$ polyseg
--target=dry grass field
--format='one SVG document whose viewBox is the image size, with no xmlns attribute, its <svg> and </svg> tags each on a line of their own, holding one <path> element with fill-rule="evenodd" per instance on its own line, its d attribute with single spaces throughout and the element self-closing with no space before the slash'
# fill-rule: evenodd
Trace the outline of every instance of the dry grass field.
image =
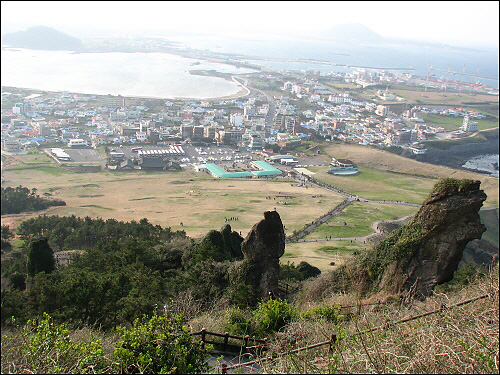
<svg viewBox="0 0 500 375">
<path fill-rule="evenodd" d="M 307 189 L 285 179 L 262 180 L 244 179 L 215 179 L 206 174 L 187 170 L 176 172 L 72 172 L 52 163 L 40 164 L 40 158 L 33 159 L 33 155 L 23 155 L 12 161 L 8 160 L 2 169 L 2 186 L 24 186 L 37 189 L 39 194 L 50 193 L 53 197 L 66 201 L 66 206 L 50 208 L 42 213 L 49 215 L 112 218 L 123 221 L 139 220 L 146 217 L 151 223 L 178 230 L 185 230 L 188 236 L 196 238 L 205 235 L 210 229 L 219 229 L 227 223 L 236 231 L 245 237 L 253 225 L 262 219 L 264 211 L 276 209 L 280 214 L 287 234 L 303 228 L 304 224 L 313 221 L 340 203 L 345 198 L 332 192 L 309 185 Z M 332 144 L 324 148 L 323 156 L 330 161 L 330 157 L 351 159 L 361 168 L 358 176 L 342 177 L 327 174 L 329 167 L 309 167 L 316 173 L 314 177 L 363 198 L 378 200 L 395 200 L 421 204 L 437 181 L 445 177 L 479 179 L 488 197 L 484 207 L 498 206 L 498 179 L 475 173 L 427 164 L 404 158 L 388 152 L 358 145 Z M 322 239 L 330 235 L 343 238 L 361 236 L 371 233 L 370 223 L 381 220 L 392 220 L 416 211 L 416 207 L 369 203 L 355 211 L 355 206 L 346 208 L 345 214 L 320 227 L 306 239 Z M 332 269 L 330 263 L 341 264 L 343 256 L 355 250 L 361 250 L 368 246 L 356 241 L 320 241 L 287 244 L 281 263 L 306 261 L 324 271 Z M 2 216 L 2 224 L 14 229 L 22 220 L 42 214 L 38 213 Z M 346 229 L 357 229 L 352 236 Z M 347 228 L 343 226 L 344 221 L 349 221 Z"/>
<path fill-rule="evenodd" d="M 431 89 L 425 92 L 423 88 L 418 88 L 410 86 L 402 85 L 389 84 L 389 91 L 397 96 L 404 98 L 404 102 L 394 101 L 383 101 L 378 99 L 376 94 L 380 87 L 374 88 L 369 87 L 362 89 L 357 85 L 353 83 L 322 83 L 327 87 L 336 92 L 341 92 L 346 90 L 350 90 L 356 96 L 364 100 L 373 100 L 378 101 L 383 104 L 398 104 L 402 103 L 428 105 L 463 106 L 466 102 L 469 106 L 474 105 L 483 104 L 487 102 L 495 103 L 499 103 L 499 95 L 493 95 L 465 92 L 450 92 L 434 91 Z"/>
<path fill-rule="evenodd" d="M 497 102 L 497 104 L 500 97 L 494 95 L 470 93 L 447 92 L 429 91 L 425 92 L 420 90 L 396 89 L 389 89 L 394 95 L 400 96 L 407 100 L 408 103 L 412 104 L 416 104 L 420 102 L 430 105 L 434 104 L 455 105 L 461 106 L 463 102 L 472 103 Z"/>
<path fill-rule="evenodd" d="M 198 173 L 188 170 L 177 172 L 149 173 L 145 172 L 58 173 L 50 173 L 43 169 L 34 169 L 18 171 L 7 170 L 3 171 L 4 186 L 16 186 L 37 187 L 39 194 L 51 192 L 53 196 L 66 202 L 66 206 L 49 208 L 46 214 L 63 216 L 70 215 L 109 218 L 124 221 L 139 220 L 146 217 L 151 223 L 178 230 L 184 229 L 188 236 L 195 237 L 202 236 L 212 229 L 219 229 L 226 224 L 225 218 L 239 218 L 228 222 L 232 228 L 245 236 L 254 224 L 263 219 L 263 211 L 276 209 L 279 213 L 288 233 L 301 228 L 305 222 L 312 221 L 341 202 L 344 198 L 334 193 L 315 187 L 303 188 L 287 180 L 258 180 L 214 179 L 203 173 Z M 19 221 L 41 214 L 33 214 L 2 216 L 2 224 L 15 228 Z M 288 196 L 294 198 L 285 198 L 279 196 Z"/>
<path fill-rule="evenodd" d="M 289 263 L 297 266 L 300 262 L 304 261 L 318 268 L 323 272 L 327 272 L 334 269 L 345 262 L 347 258 L 346 255 L 350 255 L 353 251 L 366 249 L 368 247 L 362 243 L 354 241 L 352 243 L 349 241 L 335 241 L 330 241 L 307 242 L 289 243 L 287 244 L 284 256 L 280 258 L 280 263 L 285 264 Z M 336 264 L 331 265 L 331 261 Z"/>
</svg>

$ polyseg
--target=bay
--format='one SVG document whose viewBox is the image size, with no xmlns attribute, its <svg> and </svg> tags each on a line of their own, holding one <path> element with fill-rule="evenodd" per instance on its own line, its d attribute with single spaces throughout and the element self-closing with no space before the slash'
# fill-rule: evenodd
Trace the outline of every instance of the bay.
<svg viewBox="0 0 500 375">
<path fill-rule="evenodd" d="M 399 70 L 403 68 L 414 68 L 410 71 L 419 76 L 426 76 L 430 65 L 434 68 L 459 73 L 457 74 L 449 73 L 447 78 L 455 80 L 475 83 L 478 78 L 462 75 L 461 73 L 491 77 L 496 79 L 479 78 L 480 82 L 498 89 L 498 48 L 465 48 L 434 44 L 429 44 L 400 41 L 389 41 L 377 43 L 365 43 L 361 42 L 345 43 L 337 41 L 308 39 L 266 35 L 249 38 L 234 38 L 230 36 L 223 38 L 211 36 L 182 37 L 178 36 L 170 39 L 179 43 L 185 47 L 227 54 L 239 54 L 251 57 L 258 56 L 262 59 L 250 59 L 247 61 L 276 70 L 311 70 L 325 72 L 329 71 L 344 72 L 351 72 L 355 69 L 334 65 L 338 64 L 356 66 L 395 68 Z M 307 62 L 274 61 L 270 58 L 283 59 L 303 59 L 318 60 L 331 63 L 333 65 L 318 64 Z M 447 76 L 447 72 L 431 71 L 436 77 Z"/>
<path fill-rule="evenodd" d="M 52 51 L 2 48 L 1 60 L 2 86 L 8 86 L 49 91 L 63 91 L 99 95 L 115 95 L 160 98 L 184 98 L 203 99 L 224 97 L 237 94 L 240 90 L 240 86 L 234 82 L 218 77 L 191 75 L 188 70 L 214 70 L 221 73 L 242 74 L 254 72 L 254 70 L 200 60 L 192 59 L 166 53 L 74 53 L 66 51 Z"/>
</svg>

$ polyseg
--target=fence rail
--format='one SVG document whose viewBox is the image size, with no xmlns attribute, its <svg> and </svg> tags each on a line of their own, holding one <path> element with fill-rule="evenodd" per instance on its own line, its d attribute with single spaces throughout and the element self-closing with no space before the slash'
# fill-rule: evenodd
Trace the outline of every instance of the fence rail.
<svg viewBox="0 0 500 375">
<path fill-rule="evenodd" d="M 336 342 L 337 338 L 336 334 L 332 334 L 332 335 L 330 340 L 314 344 L 304 347 L 288 351 L 284 353 L 279 353 L 260 359 L 231 366 L 227 366 L 224 362 L 221 366 L 221 370 L 222 374 L 226 374 L 228 370 L 251 365 L 264 362 L 270 360 L 274 359 L 280 356 L 288 355 L 311 349 L 316 348 L 321 346 L 330 345 L 330 352 L 333 351 L 333 346 Z"/>
<path fill-rule="evenodd" d="M 246 353 L 250 351 L 264 350 L 267 349 L 267 345 L 268 339 L 259 339 L 248 336 L 240 336 L 230 335 L 227 331 L 225 334 L 208 331 L 204 328 L 198 332 L 193 332 L 189 334 L 192 336 L 200 336 L 200 340 L 204 344 L 206 343 L 216 345 L 222 347 L 222 351 L 231 352 Z M 214 339 L 210 340 L 206 336 L 213 336 L 223 338 L 222 342 Z M 241 340 L 242 344 L 231 343 L 230 344 L 229 339 Z"/>
<path fill-rule="evenodd" d="M 386 329 L 392 326 L 410 321 L 430 315 L 441 312 L 447 309 L 460 306 L 482 299 L 493 296 L 493 294 L 485 294 L 448 306 L 442 303 L 439 309 L 436 309 L 431 311 L 406 318 L 401 319 L 395 322 L 388 322 L 381 326 L 369 329 L 352 334 L 350 337 L 358 336 L 364 334 L 380 330 Z M 271 360 L 280 357 L 292 354 L 330 344 L 330 352 L 333 352 L 334 345 L 337 340 L 337 336 L 333 333 L 330 340 L 314 344 L 282 353 L 277 353 L 273 355 L 260 359 L 238 364 L 232 366 L 228 366 L 224 362 L 221 366 L 221 370 L 222 374 L 226 374 L 228 370 L 230 370 Z M 496 290 L 496 294 L 498 294 L 500 290 Z M 374 304 L 366 304 L 370 306 Z M 351 307 L 357 307 L 358 305 Z"/>
</svg>

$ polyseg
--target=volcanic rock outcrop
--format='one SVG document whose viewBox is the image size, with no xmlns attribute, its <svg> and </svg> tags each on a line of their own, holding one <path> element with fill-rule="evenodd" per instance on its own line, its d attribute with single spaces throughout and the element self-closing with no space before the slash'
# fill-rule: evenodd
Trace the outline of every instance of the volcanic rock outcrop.
<svg viewBox="0 0 500 375">
<path fill-rule="evenodd" d="M 256 297 L 260 299 L 268 296 L 269 292 L 276 294 L 278 291 L 278 279 L 280 270 L 279 259 L 284 253 L 285 245 L 285 235 L 283 225 L 278 212 L 274 211 L 266 211 L 264 214 L 264 219 L 254 225 L 242 243 L 241 248 L 244 258 L 240 265 L 237 273 L 236 282 L 243 283 L 251 287 Z"/>
<path fill-rule="evenodd" d="M 380 288 L 397 292 L 403 290 L 409 290 L 412 286 L 418 296 L 428 296 L 432 293 L 435 286 L 451 280 L 463 255 L 464 249 L 468 242 L 481 237 L 486 228 L 481 223 L 479 213 L 480 208 L 487 197 L 483 190 L 479 189 L 481 181 L 465 180 L 459 180 L 448 178 L 438 182 L 429 196 L 414 217 L 404 226 L 395 231 L 375 248 L 374 258 L 375 262 L 371 263 L 372 275 L 378 270 L 382 272 Z"/>
</svg>

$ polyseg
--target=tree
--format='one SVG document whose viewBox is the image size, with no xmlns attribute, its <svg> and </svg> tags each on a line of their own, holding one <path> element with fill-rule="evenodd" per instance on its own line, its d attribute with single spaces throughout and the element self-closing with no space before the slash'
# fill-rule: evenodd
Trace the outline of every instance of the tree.
<svg viewBox="0 0 500 375">
<path fill-rule="evenodd" d="M 10 238 L 15 236 L 14 235 L 10 230 L 8 225 L 1 225 L 1 249 L 3 250 L 7 250 L 12 248 L 12 246 L 9 241 Z"/>
<path fill-rule="evenodd" d="M 321 274 L 321 270 L 319 268 L 315 267 L 304 261 L 303 261 L 299 263 L 299 264 L 296 268 L 303 276 L 303 280 L 313 277 L 315 277 Z"/>
<path fill-rule="evenodd" d="M 29 276 L 34 276 L 40 272 L 50 273 L 55 270 L 56 266 L 53 250 L 49 246 L 47 238 L 43 237 L 39 237 L 38 241 L 33 239 L 29 245 L 28 252 L 27 269 Z"/>
<path fill-rule="evenodd" d="M 150 319 L 145 318 L 135 320 L 134 324 L 130 329 L 123 327 L 118 328 L 122 340 L 115 344 L 115 355 L 119 365 L 118 373 L 158 373 L 162 374 L 169 373 L 187 374 L 196 373 L 206 373 L 208 366 L 206 359 L 208 355 L 209 347 L 204 348 L 202 342 L 194 342 L 181 317 L 169 318 L 155 315 Z"/>
<path fill-rule="evenodd" d="M 10 230 L 9 226 L 7 225 L 1 225 L 1 238 L 4 240 L 8 241 L 10 239 L 8 238 L 14 237 L 14 235 Z"/>
</svg>

